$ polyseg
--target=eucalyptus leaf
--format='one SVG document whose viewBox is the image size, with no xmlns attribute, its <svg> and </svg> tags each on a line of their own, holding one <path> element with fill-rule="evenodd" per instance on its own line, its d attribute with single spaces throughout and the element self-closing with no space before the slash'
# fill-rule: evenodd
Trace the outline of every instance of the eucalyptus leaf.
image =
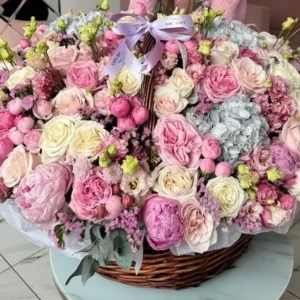
<svg viewBox="0 0 300 300">
<path fill-rule="evenodd" d="M 98 239 L 102 239 L 102 237 L 100 231 L 100 227 L 102 226 L 98 225 L 93 225 L 90 230 L 90 234 L 92 242 L 98 241 L 96 240 Z"/>
<path fill-rule="evenodd" d="M 90 279 L 96 272 L 99 266 L 99 265 L 96 259 L 95 259 L 90 255 L 86 256 L 85 256 L 83 265 L 82 270 L 82 282 L 84 286 L 89 278 Z"/>
<path fill-rule="evenodd" d="M 99 264 L 101 267 L 105 267 L 107 265 L 109 257 L 109 249 L 106 245 L 102 243 L 98 243 L 97 245 L 98 251 L 98 260 Z"/>
<path fill-rule="evenodd" d="M 93 243 L 89 245 L 81 250 L 73 254 L 74 255 L 80 253 L 87 253 L 91 251 L 95 244 L 95 242 L 93 242 Z"/>
</svg>

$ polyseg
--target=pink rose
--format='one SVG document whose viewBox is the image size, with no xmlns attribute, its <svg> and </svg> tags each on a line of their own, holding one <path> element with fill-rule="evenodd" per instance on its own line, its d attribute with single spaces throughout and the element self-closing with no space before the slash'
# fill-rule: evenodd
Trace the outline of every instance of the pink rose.
<svg viewBox="0 0 300 300">
<path fill-rule="evenodd" d="M 283 143 L 287 145 L 287 147 L 296 153 L 300 154 L 300 122 L 298 122 L 296 118 L 290 118 L 285 124 L 280 135 L 280 139 Z"/>
<path fill-rule="evenodd" d="M 66 89 L 60 91 L 57 95 L 52 101 L 52 103 L 56 109 L 61 115 L 74 116 L 78 116 L 79 110 L 80 109 L 85 108 L 87 103 L 90 108 L 94 107 L 93 106 L 93 100 L 92 95 L 87 92 L 83 90 L 81 90 L 75 87 Z"/>
<path fill-rule="evenodd" d="M 212 174 L 215 170 L 216 166 L 214 161 L 213 160 L 209 158 L 205 158 L 200 161 L 200 167 L 201 171 L 205 174 Z"/>
<path fill-rule="evenodd" d="M 67 86 L 70 87 L 76 87 L 86 89 L 93 89 L 97 87 L 100 76 L 100 74 L 99 70 L 97 66 L 93 60 L 88 60 L 90 61 L 82 61 L 76 62 L 71 65 L 71 67 L 67 73 Z"/>
<path fill-rule="evenodd" d="M 9 134 L 9 138 L 13 143 L 15 145 L 20 145 L 24 142 L 24 138 L 25 134 L 21 132 L 15 127 L 14 127 L 10 129 Z"/>
<path fill-rule="evenodd" d="M 118 118 L 117 123 L 117 128 L 121 131 L 126 131 L 135 129 L 137 126 L 133 119 L 132 115 L 128 115 L 127 117 L 122 118 Z"/>
<path fill-rule="evenodd" d="M 290 210 L 294 208 L 295 206 L 296 200 L 294 196 L 287 194 L 283 195 L 282 195 L 279 200 L 280 203 L 282 208 L 287 211 L 288 210 Z"/>
<path fill-rule="evenodd" d="M 163 197 L 156 195 L 151 195 L 146 201 L 144 207 L 144 213 L 143 211 L 145 225 L 147 230 L 147 240 L 150 246 L 155 250 L 164 250 L 168 249 L 173 246 L 181 243 L 183 239 L 184 233 L 184 229 L 183 220 L 180 211 L 180 207 L 179 203 L 175 200 Z"/>
<path fill-rule="evenodd" d="M 228 67 L 224 66 L 212 65 L 206 69 L 206 75 L 203 82 L 205 91 L 209 99 L 215 103 L 223 102 L 229 98 L 235 96 L 241 92 L 241 87 L 236 78 L 233 71 Z"/>
<path fill-rule="evenodd" d="M 50 58 L 50 60 L 54 68 L 59 71 L 61 75 L 65 77 L 72 63 L 75 62 L 78 56 L 78 52 L 76 47 L 75 45 L 71 45 L 67 47 L 63 46 L 58 47 L 54 47 L 48 51 L 48 54 Z"/>
<path fill-rule="evenodd" d="M 214 245 L 217 241 L 217 236 L 216 227 L 212 215 L 200 206 L 199 202 L 195 200 L 188 200 L 183 203 L 181 210 L 181 213 L 183 218 L 185 231 L 185 239 L 191 249 L 197 253 L 203 253 L 207 251 L 211 245 Z"/>
<path fill-rule="evenodd" d="M 10 128 L 14 127 L 14 118 L 15 118 L 8 110 L 2 109 L 0 111 L 0 129 L 12 129 Z"/>
<path fill-rule="evenodd" d="M 0 202 L 3 201 L 5 201 L 11 194 L 9 189 L 4 183 L 3 179 L 1 177 L 0 180 Z"/>
<path fill-rule="evenodd" d="M 24 136 L 24 143 L 29 151 L 33 153 L 39 153 L 40 149 L 39 144 L 42 134 L 42 130 L 36 129 L 34 129 L 30 131 Z"/>
<path fill-rule="evenodd" d="M 112 220 L 117 218 L 120 214 L 123 209 L 122 201 L 121 197 L 114 195 L 108 199 L 105 204 L 105 208 L 108 214 L 105 218 L 107 220 Z"/>
<path fill-rule="evenodd" d="M 34 126 L 34 120 L 30 117 L 26 117 L 22 118 L 18 123 L 18 127 L 17 125 L 19 131 L 25 134 L 29 132 Z"/>
<path fill-rule="evenodd" d="M 39 100 L 35 102 L 33 109 L 33 113 L 36 118 L 44 120 L 48 120 L 52 117 L 53 113 L 52 114 L 53 107 L 52 103 L 48 101 L 44 100 Z"/>
<path fill-rule="evenodd" d="M 225 162 L 219 162 L 221 163 L 217 164 L 215 171 L 216 176 L 219 177 L 230 177 L 233 172 L 233 168 L 232 167 L 229 163 Z"/>
<path fill-rule="evenodd" d="M 16 98 L 8 102 L 7 107 L 11 114 L 15 115 L 19 115 L 24 110 L 22 104 L 22 100 L 20 98 Z"/>
<path fill-rule="evenodd" d="M 71 186 L 73 178 L 71 168 L 63 162 L 57 163 L 39 165 L 34 171 L 30 171 L 21 181 L 16 193 L 16 201 L 21 209 L 23 216 L 29 221 L 35 223 L 43 223 L 51 221 L 57 213 L 61 211 L 65 204 L 65 197 Z"/>
<path fill-rule="evenodd" d="M 150 113 L 148 108 L 142 105 L 135 107 L 132 112 L 132 116 L 134 120 L 135 124 L 140 125 L 142 125 L 147 122 L 150 116 Z"/>
<path fill-rule="evenodd" d="M 170 53 L 172 53 L 178 55 L 180 54 L 180 50 L 178 44 L 177 45 L 177 40 L 170 40 L 166 42 L 165 46 L 165 50 Z"/>
<path fill-rule="evenodd" d="M 256 194 L 257 196 L 257 200 L 260 204 L 264 206 L 271 205 L 275 204 L 279 197 L 280 192 L 277 187 L 273 185 L 266 182 L 264 183 L 260 183 L 257 188 Z"/>
<path fill-rule="evenodd" d="M 110 111 L 115 117 L 119 118 L 123 118 L 128 116 L 131 108 L 130 101 L 127 96 L 121 96 L 111 100 L 109 106 Z"/>
<path fill-rule="evenodd" d="M 99 216 L 97 208 L 104 206 L 108 200 L 112 195 L 112 189 L 110 185 L 100 177 L 96 175 L 92 175 L 87 179 L 83 181 L 78 182 L 74 187 L 71 200 L 70 207 L 79 218 L 83 220 L 92 221 L 96 222 L 101 220 L 101 217 Z"/>
<path fill-rule="evenodd" d="M 203 158 L 217 159 L 221 154 L 221 150 L 219 142 L 213 137 L 211 136 L 206 136 L 203 141 L 201 149 L 202 153 L 202 155 L 205 157 Z"/>
<path fill-rule="evenodd" d="M 109 92 L 108 88 L 104 88 L 96 93 L 94 96 L 94 104 L 95 106 L 102 115 L 110 115 L 109 105 L 112 98 L 111 97 L 109 94 Z"/>
<path fill-rule="evenodd" d="M 267 79 L 267 75 L 262 66 L 257 64 L 251 59 L 248 57 L 244 58 L 238 59 L 234 59 L 231 65 L 235 75 L 240 84 L 247 94 L 251 96 L 255 94 L 261 94 L 265 93 L 266 89 L 265 87 L 265 83 Z"/>
<path fill-rule="evenodd" d="M 201 155 L 202 138 L 196 127 L 186 120 L 184 116 L 175 114 L 168 116 L 159 119 L 153 132 L 153 137 L 155 140 L 158 147 L 158 151 L 163 161 L 171 164 L 175 164 L 192 168 L 198 166 Z"/>
<path fill-rule="evenodd" d="M 20 42 L 20 46 L 22 49 L 26 49 L 26 48 L 30 47 L 30 41 L 26 38 L 21 38 Z"/>
<path fill-rule="evenodd" d="M 12 141 L 6 136 L 5 135 L 0 137 L 0 162 L 4 161 L 8 156 L 9 153 L 13 151 L 14 147 L 14 145 Z"/>
</svg>

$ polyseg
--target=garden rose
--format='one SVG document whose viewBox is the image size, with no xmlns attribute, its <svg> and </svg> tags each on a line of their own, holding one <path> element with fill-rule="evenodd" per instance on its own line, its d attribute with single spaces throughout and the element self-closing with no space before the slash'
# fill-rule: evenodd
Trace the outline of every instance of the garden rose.
<svg viewBox="0 0 300 300">
<path fill-rule="evenodd" d="M 247 94 L 251 96 L 255 94 L 263 94 L 266 90 L 264 83 L 267 79 L 267 75 L 262 66 L 258 65 L 250 58 L 246 57 L 246 58 L 237 59 L 233 60 L 231 65 L 236 77 L 240 84 Z"/>
<path fill-rule="evenodd" d="M 43 133 L 40 142 L 40 147 L 42 150 L 42 162 L 46 163 L 58 161 L 64 159 L 68 149 L 72 137 L 75 129 L 75 125 L 76 121 L 74 118 L 67 116 L 57 116 L 52 119 L 44 125 L 43 129 Z"/>
<path fill-rule="evenodd" d="M 225 65 L 229 65 L 232 61 L 234 59 L 238 58 L 239 54 L 239 49 L 238 45 L 228 40 L 220 40 L 222 41 L 217 41 L 215 42 L 211 52 L 211 61 L 213 65 L 220 65 L 218 66 Z"/>
<path fill-rule="evenodd" d="M 71 187 L 73 178 L 71 169 L 66 163 L 61 162 L 59 163 L 55 163 L 39 165 L 35 170 L 31 171 L 22 179 L 15 195 L 16 197 L 16 201 L 21 209 L 23 217 L 32 223 L 43 223 L 51 221 L 55 217 L 58 212 L 62 210 L 65 204 L 65 196 Z"/>
<path fill-rule="evenodd" d="M 221 218 L 227 217 L 230 218 L 235 218 L 239 213 L 241 208 L 246 201 L 247 200 L 247 196 L 244 190 L 240 187 L 240 183 L 236 178 L 232 177 L 217 177 L 217 178 L 209 180 L 207 186 L 213 197 L 219 202 L 220 208 L 219 214 Z"/>
<path fill-rule="evenodd" d="M 122 84 L 122 90 L 125 94 L 133 96 L 137 94 L 141 86 L 141 79 L 135 76 L 130 70 L 127 66 L 123 66 L 123 67 L 117 76 L 117 78 Z"/>
<path fill-rule="evenodd" d="M 20 181 L 26 174 L 26 173 L 35 169 L 41 162 L 39 156 L 26 151 L 25 147 L 23 145 L 19 145 L 9 154 L 7 158 L 3 163 L 0 169 L 0 175 L 3 179 L 5 184 L 9 187 L 13 187 L 17 185 Z"/>
<path fill-rule="evenodd" d="M 29 151 L 33 153 L 39 153 L 40 149 L 39 145 L 42 134 L 42 130 L 38 129 L 34 129 L 30 131 L 24 136 L 24 143 Z"/>
<path fill-rule="evenodd" d="M 144 213 L 143 211 L 145 225 L 147 229 L 147 240 L 149 244 L 153 249 L 158 250 L 165 250 L 182 242 L 184 234 L 184 229 L 183 220 L 181 215 L 179 203 L 175 200 L 163 197 L 156 195 L 151 195 L 146 201 L 144 207 Z"/>
<path fill-rule="evenodd" d="M 206 136 L 203 141 L 201 149 L 202 153 L 202 155 L 205 157 L 203 158 L 217 159 L 221 154 L 221 150 L 220 145 L 216 139 L 212 136 Z"/>
<path fill-rule="evenodd" d="M 75 87 L 74 87 L 72 88 L 65 89 L 60 91 L 57 95 L 52 101 L 52 103 L 59 113 L 59 114 L 63 115 L 72 116 L 78 116 L 79 112 L 79 109 L 81 109 L 85 107 L 87 102 L 90 108 L 94 107 L 93 106 L 93 100 L 92 95 L 89 99 L 85 97 L 85 92 Z"/>
<path fill-rule="evenodd" d="M 300 89 L 300 75 L 296 69 L 289 61 L 282 57 L 275 57 L 277 58 L 272 58 L 271 61 L 270 69 L 269 70 L 270 74 L 277 76 L 280 76 L 285 79 L 289 83 L 290 83 L 294 90 Z"/>
<path fill-rule="evenodd" d="M 233 71 L 229 67 L 223 66 L 218 66 L 210 65 L 206 70 L 206 75 L 203 82 L 204 86 L 204 90 L 211 101 L 215 103 L 223 102 L 229 98 L 234 96 L 240 93 L 241 87 L 236 78 Z"/>
<path fill-rule="evenodd" d="M 6 159 L 10 152 L 12 152 L 14 148 L 14 145 L 12 141 L 8 138 L 8 134 L 6 134 L 0 137 L 0 165 Z"/>
<path fill-rule="evenodd" d="M 13 89 L 16 85 L 20 84 L 25 83 L 26 79 L 32 79 L 35 73 L 34 69 L 30 67 L 25 67 L 21 69 L 16 71 L 10 75 L 9 79 L 8 79 L 5 84 L 9 90 Z"/>
<path fill-rule="evenodd" d="M 185 199 L 194 198 L 196 195 L 197 191 L 198 171 L 195 169 L 187 169 L 186 167 L 174 165 L 170 165 L 162 163 L 152 172 L 152 177 L 155 183 L 153 189 L 156 192 L 161 196 L 167 197 L 175 199 L 179 201 L 184 201 Z"/>
<path fill-rule="evenodd" d="M 11 114 L 8 110 L 2 109 L 0 111 L 0 129 L 12 129 L 10 128 L 14 127 L 14 122 L 15 116 Z"/>
<path fill-rule="evenodd" d="M 262 205 L 265 206 L 270 205 L 274 205 L 278 199 L 280 193 L 277 187 L 267 182 L 263 182 L 258 185 L 256 193 L 257 197 L 257 201 Z"/>
<path fill-rule="evenodd" d="M 112 98 L 109 94 L 109 92 L 108 88 L 104 88 L 96 93 L 94 96 L 94 102 L 95 108 L 97 108 L 99 112 L 103 115 L 110 115 L 109 105 Z"/>
<path fill-rule="evenodd" d="M 217 236 L 216 225 L 211 214 L 207 212 L 204 208 L 202 208 L 197 200 L 193 199 L 187 201 L 182 204 L 181 213 L 183 218 L 185 231 L 185 240 L 188 244 L 191 249 L 197 253 L 203 253 L 207 251 L 210 246 L 214 245 L 217 241 Z"/>
<path fill-rule="evenodd" d="M 186 120 L 184 116 L 175 114 L 168 116 L 159 119 L 153 132 L 153 136 L 159 149 L 159 153 L 163 161 L 170 164 L 174 164 L 191 168 L 196 167 L 199 163 L 201 154 L 202 138 L 196 127 Z"/>
<path fill-rule="evenodd" d="M 104 126 L 99 123 L 95 121 L 79 121 L 75 126 L 74 134 L 70 140 L 70 155 L 75 158 L 85 157 L 89 159 L 90 161 L 94 161 L 98 156 L 98 150 L 101 142 L 103 138 L 108 132 L 104 129 Z"/>
<path fill-rule="evenodd" d="M 286 123 L 284 126 L 280 135 L 280 139 L 283 143 L 287 145 L 287 147 L 296 153 L 300 154 L 300 122 L 295 118 L 290 118 Z"/>
<path fill-rule="evenodd" d="M 112 189 L 110 185 L 104 180 L 100 177 L 96 175 L 92 175 L 87 179 L 83 181 L 78 182 L 74 187 L 70 204 L 69 206 L 80 219 L 94 222 L 101 221 L 101 218 L 99 218 L 99 212 L 98 208 L 105 205 L 108 200 L 112 195 Z"/>
<path fill-rule="evenodd" d="M 74 45 L 70 45 L 67 47 L 63 46 L 57 47 L 53 47 L 48 50 L 48 54 L 51 62 L 54 68 L 59 71 L 62 76 L 65 77 L 72 63 L 75 62 L 78 56 L 78 52 L 76 46 Z"/>
<path fill-rule="evenodd" d="M 70 87 L 74 87 L 86 89 L 93 89 L 97 87 L 100 76 L 100 73 L 97 66 L 93 60 L 88 60 L 90 61 L 79 61 L 72 64 L 67 74 L 67 86 Z"/>
<path fill-rule="evenodd" d="M 189 77 L 185 70 L 179 68 L 175 68 L 172 73 L 172 75 L 169 79 L 167 86 L 173 89 L 179 93 L 182 98 L 188 99 L 191 95 L 194 89 L 194 84 L 193 80 Z"/>
<path fill-rule="evenodd" d="M 172 114 L 178 114 L 184 110 L 188 104 L 189 103 L 187 99 L 181 97 L 180 93 L 169 86 L 159 86 L 156 90 L 154 96 L 154 110 L 157 116 L 160 117 L 166 116 Z"/>
</svg>

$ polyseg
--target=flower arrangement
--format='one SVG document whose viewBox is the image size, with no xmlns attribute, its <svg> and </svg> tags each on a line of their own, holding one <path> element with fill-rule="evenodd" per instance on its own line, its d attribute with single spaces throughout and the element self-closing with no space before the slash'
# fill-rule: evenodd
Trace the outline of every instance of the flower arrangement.
<svg viewBox="0 0 300 300">
<path fill-rule="evenodd" d="M 38 26 L 34 18 L 26 25 L 24 36 L 17 48 L 12 49 L 0 38 L 0 88 L 1 107 L 0 114 L 0 208 L 6 220 L 18 219 L 20 224 L 28 222 L 48 237 L 49 245 L 68 250 L 70 235 L 84 255 L 79 267 L 70 278 L 82 274 L 84 282 L 101 267 L 114 260 L 124 269 L 129 269 L 136 257 L 142 255 L 144 243 L 148 243 L 153 250 L 160 251 L 171 249 L 172 253 L 202 253 L 225 246 L 218 243 L 220 234 L 230 236 L 232 232 L 255 234 L 270 230 L 287 230 L 293 220 L 300 197 L 299 183 L 300 161 L 300 127 L 299 112 L 300 76 L 297 69 L 300 52 L 287 46 L 297 20 L 287 18 L 279 39 L 267 33 L 261 33 L 239 22 L 230 22 L 222 18 L 224 11 L 215 11 L 204 5 L 187 17 L 177 10 L 170 17 L 158 13 L 158 19 L 152 23 L 145 7 L 140 2 L 135 12 L 113 15 L 108 14 L 109 4 L 106 0 L 92 13 L 75 15 L 71 12 L 61 17 L 49 26 Z M 142 77 L 153 74 L 156 85 L 152 111 L 145 103 L 141 93 Z M 150 30 L 156 40 L 156 47 L 143 57 L 142 52 L 145 34 Z M 152 129 L 148 121 L 154 113 L 158 119 Z"/>
</svg>

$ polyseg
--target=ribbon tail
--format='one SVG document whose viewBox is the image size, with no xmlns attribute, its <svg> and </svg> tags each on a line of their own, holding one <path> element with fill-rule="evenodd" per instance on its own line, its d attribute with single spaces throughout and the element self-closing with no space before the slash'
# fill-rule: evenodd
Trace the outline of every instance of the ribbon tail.
<svg viewBox="0 0 300 300">
<path fill-rule="evenodd" d="M 154 47 L 150 52 L 145 55 L 145 58 L 144 63 L 145 69 L 143 72 L 144 74 L 148 74 L 157 64 L 160 60 L 163 54 L 164 48 L 161 42 L 158 38 L 155 38 L 156 42 L 155 46 Z"/>
</svg>

